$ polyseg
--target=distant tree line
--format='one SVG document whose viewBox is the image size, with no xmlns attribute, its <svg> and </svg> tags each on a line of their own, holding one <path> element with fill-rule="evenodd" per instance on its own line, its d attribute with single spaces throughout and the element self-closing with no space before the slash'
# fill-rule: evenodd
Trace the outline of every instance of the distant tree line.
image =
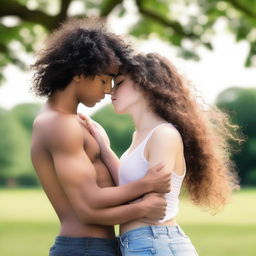
<svg viewBox="0 0 256 256">
<path fill-rule="evenodd" d="M 30 143 L 31 139 L 32 125 L 34 118 L 36 114 L 39 110 L 40 106 L 39 104 L 21 104 L 16 106 L 12 109 L 8 111 L 0 107 L 0 134 L 1 138 L 0 143 L 0 185 L 14 186 L 21 185 L 30 186 L 34 186 L 38 184 L 37 179 L 30 160 Z"/>
</svg>

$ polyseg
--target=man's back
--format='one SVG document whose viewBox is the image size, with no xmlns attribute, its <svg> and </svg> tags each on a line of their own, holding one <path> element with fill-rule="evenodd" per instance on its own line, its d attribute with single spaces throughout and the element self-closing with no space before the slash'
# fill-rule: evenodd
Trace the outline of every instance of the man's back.
<svg viewBox="0 0 256 256">
<path fill-rule="evenodd" d="M 60 235 L 74 237 L 97 237 L 110 238 L 114 237 L 114 231 L 112 226 L 108 226 L 94 225 L 83 223 L 73 208 L 72 203 L 66 194 L 63 188 L 66 184 L 62 184 L 56 172 L 55 164 L 51 152 L 54 147 L 62 141 L 82 132 L 83 138 L 83 150 L 86 157 L 86 161 L 78 164 L 83 165 L 85 169 L 89 163 L 94 166 L 97 183 L 99 187 L 109 187 L 113 186 L 113 181 L 106 167 L 101 160 L 100 157 L 99 147 L 95 140 L 81 122 L 77 115 L 66 114 L 55 111 L 46 105 L 38 115 L 34 121 L 32 141 L 31 152 L 32 160 L 38 176 L 43 187 L 61 222 L 61 228 Z M 72 130 L 70 130 L 69 124 L 72 126 Z M 72 170 L 68 170 L 70 173 L 72 176 Z M 65 160 L 61 164 L 65 165 Z"/>
</svg>

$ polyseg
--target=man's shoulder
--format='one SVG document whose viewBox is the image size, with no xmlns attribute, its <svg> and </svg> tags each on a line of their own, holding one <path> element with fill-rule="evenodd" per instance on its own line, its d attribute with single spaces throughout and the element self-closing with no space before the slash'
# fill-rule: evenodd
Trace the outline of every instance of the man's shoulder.
<svg viewBox="0 0 256 256">
<path fill-rule="evenodd" d="M 42 113 L 37 116 L 34 121 L 33 126 L 33 133 L 39 134 L 41 138 L 43 138 L 44 142 L 48 142 L 52 145 L 56 144 L 61 145 L 69 144 L 77 141 L 77 142 L 83 139 L 83 136 L 81 126 L 78 121 L 76 115 L 69 114 L 55 113 Z"/>
</svg>

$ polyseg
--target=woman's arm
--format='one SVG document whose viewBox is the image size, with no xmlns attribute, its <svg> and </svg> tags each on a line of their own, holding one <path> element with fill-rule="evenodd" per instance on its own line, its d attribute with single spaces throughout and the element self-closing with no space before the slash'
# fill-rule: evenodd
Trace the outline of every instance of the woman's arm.
<svg viewBox="0 0 256 256">
<path fill-rule="evenodd" d="M 116 186 L 118 186 L 119 182 L 118 176 L 119 174 L 119 169 L 120 161 L 118 157 L 116 155 L 112 150 L 110 147 L 103 150 L 101 150 L 101 159 L 104 163 L 108 169 L 113 179 Z"/>
<path fill-rule="evenodd" d="M 161 171 L 168 173 L 174 172 L 179 175 L 183 175 L 184 165 L 184 161 L 183 144 L 181 136 L 178 131 L 174 128 L 166 126 L 162 126 L 155 131 L 150 139 L 148 143 L 148 154 L 149 168 L 153 166 L 160 161 L 165 165 Z"/>
<path fill-rule="evenodd" d="M 119 163 L 119 159 L 116 155 L 112 150 L 110 146 L 110 141 L 103 127 L 99 124 L 90 118 L 80 113 L 77 115 L 83 120 L 85 128 L 89 130 L 89 131 L 96 140 L 100 148 L 101 154 L 101 159 L 104 163 L 108 169 L 113 179 L 116 186 L 118 186 L 118 177 Z"/>
</svg>

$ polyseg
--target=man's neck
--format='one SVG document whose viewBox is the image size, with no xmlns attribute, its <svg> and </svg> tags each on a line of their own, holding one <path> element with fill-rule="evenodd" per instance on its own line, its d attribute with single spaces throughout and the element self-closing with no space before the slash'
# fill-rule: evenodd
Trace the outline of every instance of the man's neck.
<svg viewBox="0 0 256 256">
<path fill-rule="evenodd" d="M 65 90 L 61 91 L 57 91 L 52 95 L 50 97 L 47 102 L 51 108 L 59 112 L 69 114 L 77 114 L 78 101 L 75 95 L 71 89 L 67 87 Z"/>
</svg>

